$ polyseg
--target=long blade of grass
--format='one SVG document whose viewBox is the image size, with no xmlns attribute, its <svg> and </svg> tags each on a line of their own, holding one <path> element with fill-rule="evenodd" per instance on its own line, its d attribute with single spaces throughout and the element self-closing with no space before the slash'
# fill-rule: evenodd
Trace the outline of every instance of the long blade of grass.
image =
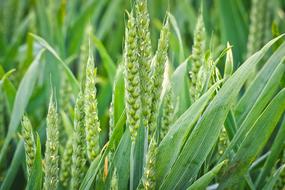
<svg viewBox="0 0 285 190">
<path fill-rule="evenodd" d="M 236 134 L 232 140 L 230 144 L 225 151 L 221 159 L 225 158 L 229 152 L 241 142 L 244 138 L 246 134 L 250 129 L 251 128 L 258 117 L 275 94 L 278 89 L 279 85 L 284 74 L 285 68 L 285 66 L 284 61 L 283 63 L 279 63 L 278 67 L 276 68 L 271 77 L 262 91 L 260 95 L 256 101 L 253 107 L 249 113 L 244 120 Z"/>
<path fill-rule="evenodd" d="M 6 175 L 2 184 L 1 185 L 1 190 L 7 190 L 11 189 L 11 187 L 17 174 L 21 164 L 23 160 L 24 152 L 24 145 L 23 141 L 20 141 L 18 144 L 15 152 L 11 163 Z"/>
<path fill-rule="evenodd" d="M 178 104 L 178 109 L 176 115 L 178 117 L 182 114 L 188 109 L 191 104 L 189 90 L 189 83 L 187 67 L 189 58 L 187 58 L 175 71 L 171 79 L 172 80 L 172 84 L 174 95 L 176 98 L 174 101 Z"/>
<path fill-rule="evenodd" d="M 214 177 L 216 177 L 222 168 L 227 162 L 228 161 L 224 161 L 222 162 L 217 165 L 211 170 L 205 174 L 196 181 L 189 187 L 188 186 L 187 190 L 191 190 L 206 189 L 206 187 L 210 184 Z"/>
<path fill-rule="evenodd" d="M 108 74 L 109 81 L 114 81 L 114 77 L 116 74 L 116 68 L 115 64 L 105 48 L 102 42 L 94 35 L 93 36 L 93 41 L 103 61 L 103 65 L 105 69 Z"/>
<path fill-rule="evenodd" d="M 128 189 L 129 175 L 130 174 L 129 172 L 130 168 L 129 167 L 131 143 L 130 135 L 128 130 L 126 130 L 121 140 L 115 153 L 114 154 L 109 171 L 108 176 L 109 184 L 113 175 L 112 174 L 115 170 L 116 168 L 118 180 L 118 189 Z"/>
<path fill-rule="evenodd" d="M 218 138 L 221 129 L 225 120 L 230 109 L 234 105 L 234 101 L 247 78 L 249 77 L 250 73 L 254 68 L 256 63 L 260 61 L 265 54 L 269 49 L 280 37 L 271 41 L 266 45 L 258 52 L 252 56 L 229 78 L 225 83 L 211 103 L 207 108 L 205 112 L 202 116 L 198 123 L 185 144 L 178 158 L 175 162 L 171 170 L 164 180 L 160 188 L 164 190 L 166 189 L 185 188 L 189 186 L 188 181 L 195 178 L 199 170 L 212 148 L 215 144 Z"/>
<path fill-rule="evenodd" d="M 15 136 L 18 126 L 27 106 L 35 85 L 40 72 L 39 72 L 41 64 L 40 63 L 40 59 L 44 51 L 45 50 L 41 50 L 36 57 L 30 66 L 20 84 L 16 94 L 15 101 L 13 105 L 13 111 L 12 109 L 11 119 L 9 124 L 7 136 L 6 137 L 2 148 L 0 154 L 0 165 L 4 164 L 3 163 L 4 158 L 7 152 L 9 144 L 12 138 Z"/>
<path fill-rule="evenodd" d="M 72 87 L 75 94 L 79 91 L 79 86 L 78 82 L 72 72 L 68 67 L 65 62 L 64 62 L 53 48 L 49 45 L 47 41 L 40 37 L 34 34 L 29 34 L 32 36 L 39 42 L 41 46 L 48 50 L 59 62 L 65 72 L 66 75 L 70 81 L 70 83 Z"/>
<path fill-rule="evenodd" d="M 170 21 L 171 24 L 174 30 L 178 40 L 179 46 L 179 63 L 183 61 L 185 58 L 184 54 L 184 50 L 182 38 L 178 25 L 178 24 L 174 16 L 170 13 L 168 13 Z"/>
<path fill-rule="evenodd" d="M 268 140 L 285 110 L 285 89 L 281 90 L 276 96 L 270 103 L 262 114 L 258 119 L 252 128 L 248 133 L 245 139 L 242 143 L 236 154 L 232 160 L 224 173 L 223 178 L 224 179 L 218 189 L 225 189 L 232 188 L 238 184 L 240 180 L 246 172 L 249 169 L 250 165 L 262 150 Z"/>
<path fill-rule="evenodd" d="M 119 7 L 122 0 L 114 0 L 110 2 L 109 3 L 107 9 L 104 14 L 102 18 L 100 23 L 101 23 L 100 27 L 99 27 L 97 32 L 97 36 L 101 39 L 105 36 L 106 32 L 110 29 L 112 25 L 116 20 L 116 13 L 118 13 L 118 7 Z"/>
<path fill-rule="evenodd" d="M 177 119 L 175 123 L 170 126 L 170 130 L 162 140 L 160 144 L 158 149 L 157 160 L 157 167 L 156 169 L 157 173 L 157 177 L 158 185 L 169 171 L 174 162 L 177 158 L 182 147 L 198 119 L 206 107 L 214 92 L 218 84 L 217 84 L 207 92 L 200 98 L 183 114 Z M 172 148 L 175 147 L 175 149 Z"/>
<path fill-rule="evenodd" d="M 284 117 L 281 125 L 277 135 L 271 148 L 270 153 L 266 161 L 259 174 L 255 184 L 257 187 L 261 187 L 264 182 L 265 178 L 271 174 L 271 170 L 274 166 L 282 150 L 282 147 L 284 147 L 285 131 L 285 117 Z"/>
<path fill-rule="evenodd" d="M 274 184 L 275 186 L 276 182 L 280 176 L 281 172 L 283 172 L 283 171 L 285 167 L 285 165 L 282 165 L 281 167 L 277 169 L 277 170 L 270 178 L 266 184 L 262 189 L 263 190 L 270 190 L 274 189 Z"/>
<path fill-rule="evenodd" d="M 265 65 L 262 69 L 258 74 L 254 81 L 239 101 L 235 109 L 235 115 L 237 120 L 237 124 L 240 125 L 248 114 L 254 105 L 256 101 L 261 94 L 261 93 L 268 82 L 268 81 L 272 75 L 272 74 L 284 56 L 285 52 L 285 42 L 283 45 L 278 48 L 274 54 L 270 57 Z"/>
</svg>

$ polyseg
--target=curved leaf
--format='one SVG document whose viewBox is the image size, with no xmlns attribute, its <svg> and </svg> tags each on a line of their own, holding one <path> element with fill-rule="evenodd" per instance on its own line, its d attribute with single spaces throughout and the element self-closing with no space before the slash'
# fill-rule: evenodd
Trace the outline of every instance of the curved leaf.
<svg viewBox="0 0 285 190">
<path fill-rule="evenodd" d="M 3 161 L 8 148 L 8 146 L 11 140 L 16 134 L 17 129 L 25 110 L 31 96 L 38 77 L 40 72 L 39 73 L 40 67 L 40 59 L 44 51 L 45 50 L 41 50 L 36 57 L 30 66 L 22 80 L 17 91 L 14 103 L 8 130 L 8 133 L 5 139 L 4 144 L 1 150 L 0 155 L 0 165 L 1 165 Z"/>
</svg>

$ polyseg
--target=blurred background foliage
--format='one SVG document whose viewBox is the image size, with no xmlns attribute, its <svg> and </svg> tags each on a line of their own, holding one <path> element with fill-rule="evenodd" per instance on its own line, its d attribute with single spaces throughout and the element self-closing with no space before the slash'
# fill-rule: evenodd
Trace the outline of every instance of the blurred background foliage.
<svg viewBox="0 0 285 190">
<path fill-rule="evenodd" d="M 86 45 L 88 27 L 93 29 L 94 36 L 92 42 L 96 48 L 96 57 L 95 63 L 98 69 L 98 78 L 97 82 L 99 115 L 103 132 L 101 141 L 104 142 L 107 137 L 108 110 L 111 99 L 113 82 L 116 72 L 116 68 L 122 61 L 123 42 L 126 17 L 126 10 L 130 10 L 133 2 L 129 0 L 14 0 L 0 0 L 0 7 L 0 90 L 1 102 L 4 112 L 1 116 L 6 127 L 1 133 L 1 142 L 12 124 L 10 123 L 13 107 L 16 109 L 14 118 L 27 112 L 34 126 L 38 128 L 44 139 L 45 119 L 51 84 L 56 88 L 57 100 L 59 105 L 64 105 L 64 98 L 69 98 L 74 105 L 74 93 L 69 89 L 58 59 L 53 55 L 49 53 L 44 54 L 38 67 L 27 72 L 33 61 L 43 45 L 40 39 L 30 34 L 35 34 L 45 40 L 68 66 L 77 78 L 79 78 L 80 64 L 87 50 Z M 172 14 L 171 20 L 172 30 L 170 38 L 170 61 L 172 70 L 179 66 L 182 62 L 190 56 L 193 39 L 193 33 L 197 18 L 202 6 L 202 11 L 207 32 L 207 40 L 213 54 L 217 57 L 229 41 L 233 48 L 235 69 L 245 60 L 247 51 L 247 42 L 249 33 L 251 1 L 247 0 L 150 0 L 149 5 L 151 20 L 151 33 L 154 49 L 166 10 Z M 272 37 L 285 32 L 285 0 L 270 0 L 265 12 L 269 14 L 272 22 L 267 29 L 273 28 L 269 32 Z M 13 136 L 13 143 L 9 145 L 9 153 L 5 158 L 8 166 L 15 151 L 19 137 Z M 23 89 L 19 88 L 21 81 L 25 80 L 29 83 L 29 77 L 36 77 L 36 84 L 27 84 L 30 89 Z M 17 90 L 22 94 L 21 105 L 14 105 Z M 1 169 L 0 180 L 2 182 L 5 170 Z M 13 189 L 18 189 L 21 184 L 18 180 Z M 14 126 L 19 125 L 20 119 L 14 119 Z M 63 110 L 72 113 L 72 109 Z M 225 65 L 217 65 L 222 69 Z M 22 171 L 14 174 L 21 175 Z"/>
</svg>

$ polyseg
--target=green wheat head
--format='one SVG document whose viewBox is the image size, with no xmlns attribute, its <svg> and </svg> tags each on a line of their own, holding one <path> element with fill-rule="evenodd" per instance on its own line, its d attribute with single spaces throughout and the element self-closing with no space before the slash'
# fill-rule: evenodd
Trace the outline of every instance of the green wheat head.
<svg viewBox="0 0 285 190">
<path fill-rule="evenodd" d="M 137 35 L 137 29 L 135 19 L 132 11 L 128 16 L 127 26 L 125 34 L 125 53 L 124 57 L 125 67 L 124 75 L 125 85 L 126 112 L 127 118 L 127 123 L 129 127 L 131 134 L 132 141 L 135 141 L 140 123 L 141 109 L 141 102 L 140 95 L 141 91 L 140 86 L 139 65 L 137 44 L 138 46 Z"/>
<path fill-rule="evenodd" d="M 69 137 L 69 138 L 64 149 L 64 151 L 61 159 L 60 176 L 60 180 L 62 184 L 64 187 L 68 187 L 71 177 L 71 168 L 72 164 L 73 146 L 73 137 Z"/>
<path fill-rule="evenodd" d="M 83 178 L 85 174 L 85 166 L 87 157 L 86 146 L 85 124 L 85 118 L 84 120 L 85 115 L 84 108 L 84 98 L 83 93 L 84 92 L 80 91 L 77 98 L 75 108 L 74 130 L 73 151 L 72 157 L 71 176 L 71 190 L 75 190 L 79 189 L 80 186 Z"/>
<path fill-rule="evenodd" d="M 96 72 L 94 64 L 93 52 L 92 51 L 90 46 L 89 49 L 89 55 L 86 67 L 86 78 L 84 94 L 85 102 L 84 101 L 85 117 L 85 127 L 86 131 L 87 149 L 88 157 L 92 162 L 98 154 L 99 152 L 99 134 L 101 130 L 100 128 L 100 124 L 98 116 L 98 111 L 96 95 L 96 88 L 95 84 Z"/>
<path fill-rule="evenodd" d="M 152 77 L 152 101 L 151 112 L 150 125 L 149 123 L 150 129 L 150 136 L 155 131 L 157 126 L 158 108 L 159 104 L 160 96 L 162 89 L 163 78 L 167 59 L 168 48 L 169 46 L 168 42 L 169 34 L 169 25 L 168 16 L 165 21 L 165 23 L 162 29 L 161 28 L 160 38 L 158 42 L 158 47 L 155 55 L 153 68 Z"/>
<path fill-rule="evenodd" d="M 51 95 L 48 112 L 47 119 L 47 127 L 46 131 L 47 137 L 46 145 L 45 160 L 45 168 L 44 189 L 46 190 L 53 190 L 57 189 L 58 184 L 59 180 L 59 140 L 58 121 L 58 117 L 56 105 L 53 98 L 53 95 Z"/>
<path fill-rule="evenodd" d="M 36 147 L 35 142 L 34 135 L 32 125 L 30 121 L 27 116 L 24 116 L 22 120 L 22 135 L 24 142 L 25 149 L 26 163 L 28 175 L 29 176 L 31 172 L 35 158 L 35 152 L 36 154 L 35 145 Z"/>
<path fill-rule="evenodd" d="M 150 81 L 151 71 L 152 50 L 151 41 L 149 27 L 150 22 L 147 4 L 147 0 L 136 0 L 135 9 L 136 13 L 135 15 L 135 19 L 137 30 L 137 48 L 139 59 L 138 58 L 139 65 L 140 82 L 141 90 L 141 96 L 142 109 L 143 123 L 146 128 L 149 124 L 151 101 L 151 79 Z"/>
</svg>

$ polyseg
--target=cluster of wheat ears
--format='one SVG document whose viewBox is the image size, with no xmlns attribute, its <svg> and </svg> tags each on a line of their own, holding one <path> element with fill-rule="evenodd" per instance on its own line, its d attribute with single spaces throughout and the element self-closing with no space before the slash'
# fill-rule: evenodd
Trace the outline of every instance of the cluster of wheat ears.
<svg viewBox="0 0 285 190">
<path fill-rule="evenodd" d="M 166 12 L 155 52 L 150 33 L 150 17 L 148 11 L 147 0 L 136 0 L 132 9 L 126 13 L 125 31 L 122 63 L 118 67 L 114 76 L 112 100 L 110 105 L 108 126 L 101 126 L 99 115 L 96 84 L 98 80 L 94 53 L 96 49 L 93 43 L 92 28 L 86 28 L 84 41 L 81 49 L 80 66 L 77 79 L 67 66 L 45 40 L 35 35 L 32 35 L 44 48 L 58 59 L 62 67 L 63 80 L 60 92 L 51 91 L 46 123 L 46 140 L 43 155 L 40 137 L 34 128 L 28 114 L 24 114 L 21 124 L 21 137 L 24 143 L 26 165 L 27 189 L 43 189 L 47 190 L 64 189 L 76 190 L 81 189 L 150 189 L 170 190 L 177 189 L 198 190 L 207 189 L 281 189 L 285 187 L 284 153 L 285 125 L 285 91 L 284 87 L 285 55 L 285 44 L 280 43 L 283 37 L 282 35 L 270 40 L 266 33 L 260 32 L 267 26 L 260 14 L 264 5 L 256 0 L 251 12 L 251 24 L 248 45 L 248 53 L 246 61 L 238 68 L 234 68 L 234 61 L 231 43 L 217 56 L 213 54 L 207 42 L 204 22 L 201 9 L 194 32 L 194 40 L 191 55 L 173 71 L 169 57 L 169 41 L 173 16 Z M 9 141 L 4 143 L 0 156 L 1 163 L 8 149 Z M 106 138 L 102 140 L 102 129 L 107 127 L 109 132 Z M 224 63 L 222 70 L 216 65 L 220 62 Z M 35 59 L 40 59 L 43 49 Z M 69 94 L 76 92 L 75 99 Z M 67 123 L 70 117 L 73 123 Z M 71 128 L 63 127 L 70 124 Z M 8 134 L 8 140 L 13 137 Z"/>
</svg>

